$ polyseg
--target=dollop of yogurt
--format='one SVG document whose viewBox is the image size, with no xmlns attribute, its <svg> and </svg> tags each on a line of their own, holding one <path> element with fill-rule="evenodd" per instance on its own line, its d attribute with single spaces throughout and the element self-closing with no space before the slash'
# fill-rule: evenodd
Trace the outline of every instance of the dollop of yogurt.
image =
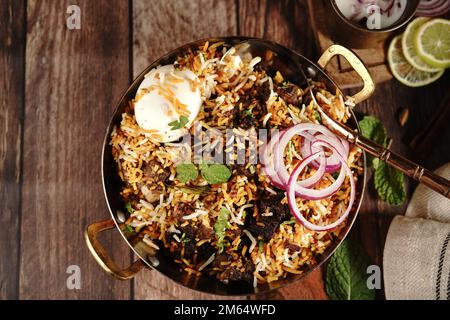
<svg viewBox="0 0 450 320">
<path fill-rule="evenodd" d="M 202 103 L 202 99 L 200 90 L 198 77 L 190 70 L 178 70 L 172 65 L 164 65 L 151 70 L 145 77 L 137 91 L 134 104 L 136 121 L 141 128 L 155 134 L 161 142 L 169 142 L 177 140 L 185 134 L 199 113 Z M 181 125 L 176 125 L 177 121 Z"/>
</svg>

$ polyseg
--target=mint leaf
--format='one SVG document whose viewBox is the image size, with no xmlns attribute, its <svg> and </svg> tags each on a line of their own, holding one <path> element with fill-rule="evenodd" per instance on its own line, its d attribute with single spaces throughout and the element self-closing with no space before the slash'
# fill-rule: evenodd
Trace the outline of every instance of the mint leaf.
<svg viewBox="0 0 450 320">
<path fill-rule="evenodd" d="M 208 165 L 204 164 L 202 165 L 201 166 L 201 172 L 204 179 L 210 184 L 218 184 L 223 183 L 228 181 L 231 176 L 231 172 L 229 168 L 226 166 L 222 164 L 212 164 Z"/>
<path fill-rule="evenodd" d="M 367 138 L 374 141 L 382 146 L 386 146 L 387 140 L 387 132 L 385 128 L 381 122 L 376 118 L 372 116 L 365 116 L 359 123 L 362 135 Z"/>
<path fill-rule="evenodd" d="M 381 199 L 386 202 L 392 205 L 401 205 L 405 201 L 406 197 L 406 192 L 404 186 L 404 177 L 403 173 L 381 161 L 378 161 L 375 169 L 374 178 L 374 184 L 377 191 Z"/>
<path fill-rule="evenodd" d="M 177 120 L 176 120 L 169 123 L 167 124 L 172 127 L 171 130 L 175 130 L 183 128 L 189 121 L 189 119 L 185 116 L 181 116 L 178 122 Z"/>
<path fill-rule="evenodd" d="M 176 168 L 177 176 L 176 176 L 179 181 L 183 183 L 186 183 L 197 178 L 198 176 L 198 170 L 196 166 L 194 164 L 190 163 L 187 163 L 183 164 L 179 164 Z"/>
<path fill-rule="evenodd" d="M 400 205 L 406 200 L 406 193 L 404 185 L 404 175 L 396 169 L 391 167 L 382 161 L 369 155 L 368 158 L 375 170 L 374 175 L 374 183 L 376 191 L 381 199 L 391 205 Z M 381 122 L 373 116 L 365 116 L 359 123 L 360 129 L 363 136 L 372 140 L 385 147 L 386 147 L 388 138 L 387 131 Z"/>
<path fill-rule="evenodd" d="M 225 240 L 226 230 L 230 228 L 231 226 L 228 220 L 230 213 L 226 208 L 221 208 L 219 215 L 214 225 L 214 230 L 216 235 L 217 243 L 217 247 L 219 248 L 219 252 L 222 252 L 224 248 L 226 245 Z"/>
<path fill-rule="evenodd" d="M 359 125 L 361 130 L 361 134 L 365 137 L 385 147 L 386 147 L 388 138 L 386 129 L 380 121 L 376 118 L 372 116 L 365 116 L 360 122 L 359 120 Z M 373 162 L 371 163 L 375 166 L 377 165 L 373 163 L 375 159 L 372 155 L 368 155 L 368 162 Z"/>
<path fill-rule="evenodd" d="M 360 246 L 355 243 L 348 240 L 345 240 L 336 251 L 331 258 L 326 271 L 326 289 L 327 293 L 332 300 L 373 300 L 375 297 L 375 290 L 372 290 L 367 287 L 367 281 L 368 275 L 366 271 L 370 263 L 367 256 Z"/>
</svg>

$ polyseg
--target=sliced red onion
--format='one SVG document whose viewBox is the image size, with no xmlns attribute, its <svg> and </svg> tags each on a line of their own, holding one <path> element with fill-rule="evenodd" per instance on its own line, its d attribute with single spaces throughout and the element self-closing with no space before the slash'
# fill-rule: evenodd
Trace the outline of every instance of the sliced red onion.
<svg viewBox="0 0 450 320">
<path fill-rule="evenodd" d="M 295 125 L 285 131 L 282 136 L 280 136 L 278 143 L 273 153 L 274 163 L 274 168 L 278 175 L 279 179 L 282 184 L 286 185 L 289 179 L 289 174 L 286 167 L 284 163 L 284 155 L 286 147 L 289 142 L 295 135 L 299 135 L 303 137 L 308 139 L 312 139 L 311 134 L 307 132 L 308 130 L 322 133 L 328 136 L 333 136 L 332 132 L 323 126 L 317 124 L 309 123 L 301 123 L 296 125 Z M 316 172 L 309 178 L 305 180 L 301 181 L 297 183 L 300 187 L 309 187 L 313 185 L 319 181 L 323 175 L 323 169 L 319 166 Z M 344 152 L 342 145 L 336 148 L 339 148 L 341 153 L 345 153 Z"/>
<path fill-rule="evenodd" d="M 274 169 L 273 162 L 273 150 L 277 145 L 279 138 L 285 131 L 278 131 L 272 134 L 270 141 L 265 145 L 262 151 L 260 158 L 261 163 L 264 167 L 263 168 L 264 173 L 268 176 L 272 184 L 281 189 L 285 191 L 285 185 L 280 181 L 278 176 Z"/>
<path fill-rule="evenodd" d="M 301 151 L 303 158 L 305 158 L 313 153 L 320 151 L 322 151 L 316 148 L 315 147 L 314 151 L 310 144 L 317 139 L 321 139 L 326 141 L 333 145 L 338 146 L 342 145 L 343 149 L 339 147 L 339 149 L 344 151 L 340 154 L 345 158 L 348 158 L 349 146 L 348 142 L 337 138 L 336 136 L 332 135 L 317 134 L 313 139 L 304 139 L 302 145 Z M 333 154 L 326 157 L 326 168 L 325 173 L 333 173 L 339 170 L 341 164 L 338 158 Z M 311 166 L 317 169 L 319 165 L 317 161 L 311 162 Z"/>
<path fill-rule="evenodd" d="M 416 12 L 416 15 L 421 16 L 431 17 L 440 16 L 444 14 L 448 11 L 450 10 L 450 1 L 448 0 L 430 0 L 428 1 L 422 1 L 420 2 Z"/>
<path fill-rule="evenodd" d="M 320 232 L 321 231 L 327 231 L 335 228 L 341 224 L 347 217 L 352 209 L 355 198 L 355 194 L 356 190 L 352 172 L 347 164 L 347 160 L 345 159 L 338 153 L 336 148 L 327 142 L 320 140 L 313 143 L 313 147 L 318 146 L 326 147 L 334 152 L 341 161 L 341 170 L 344 174 L 349 176 L 351 190 L 350 191 L 350 197 L 348 205 L 345 212 L 334 222 L 328 225 L 321 226 L 310 222 L 303 216 L 298 207 L 296 201 L 297 178 L 305 167 L 320 156 L 320 153 L 316 153 L 303 160 L 293 171 L 288 182 L 287 194 L 289 207 L 291 212 L 302 225 L 311 230 Z M 318 190 L 309 190 L 313 192 Z"/>
</svg>

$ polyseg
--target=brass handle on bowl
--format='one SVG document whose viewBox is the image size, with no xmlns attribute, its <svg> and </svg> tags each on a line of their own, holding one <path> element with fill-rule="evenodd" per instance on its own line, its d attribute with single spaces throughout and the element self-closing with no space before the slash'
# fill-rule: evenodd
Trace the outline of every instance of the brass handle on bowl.
<svg viewBox="0 0 450 320">
<path fill-rule="evenodd" d="M 352 96 L 355 104 L 356 104 L 365 100 L 370 96 L 371 96 L 375 89 L 375 85 L 367 69 L 364 64 L 357 55 L 350 50 L 340 45 L 335 45 L 330 46 L 321 56 L 318 61 L 318 65 L 324 69 L 329 62 L 334 56 L 339 55 L 343 56 L 350 64 L 356 72 L 363 80 L 363 87 L 361 91 Z"/>
<path fill-rule="evenodd" d="M 141 260 L 137 260 L 128 267 L 123 269 L 117 266 L 100 242 L 98 241 L 97 236 L 101 232 L 113 229 L 116 227 L 114 220 L 110 219 L 90 224 L 87 228 L 85 232 L 85 238 L 88 248 L 93 256 L 97 262 L 102 268 L 106 272 L 116 278 L 120 280 L 128 280 L 134 277 L 144 266 Z"/>
</svg>

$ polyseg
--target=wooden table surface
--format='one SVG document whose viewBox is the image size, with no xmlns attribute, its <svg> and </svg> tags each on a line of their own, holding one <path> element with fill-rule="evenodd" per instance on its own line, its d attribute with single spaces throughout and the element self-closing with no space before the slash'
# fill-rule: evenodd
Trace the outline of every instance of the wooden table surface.
<svg viewBox="0 0 450 320">
<path fill-rule="evenodd" d="M 0 292 L 0 299 L 213 299 L 217 297 L 186 289 L 150 270 L 144 270 L 132 281 L 123 282 L 113 279 L 102 271 L 88 252 L 83 237 L 84 228 L 90 223 L 109 217 L 101 186 L 100 167 L 101 146 L 107 124 L 118 100 L 133 78 L 156 58 L 167 51 L 189 41 L 210 36 L 243 35 L 261 37 L 279 42 L 312 59 L 317 59 L 320 53 L 316 51 L 306 1 L 270 0 L 197 0 L 193 1 L 161 0 L 146 1 L 142 0 L 119 1 L 95 0 L 1 0 L 0 5 Z M 427 122 L 436 111 L 440 100 L 449 87 L 449 72 L 441 80 L 425 88 L 410 89 L 393 80 L 377 86 L 376 94 L 356 108 L 358 112 L 370 114 L 381 118 L 394 142 L 392 148 L 433 170 L 450 159 L 448 124 L 434 141 L 429 152 L 418 154 L 408 146 L 411 139 Z M 406 206 L 393 207 L 378 201 L 370 180 L 364 203 L 352 234 L 361 241 L 375 264 L 382 265 L 383 246 L 390 221 L 395 215 L 404 213 Z M 260 298 L 299 299 L 327 299 L 321 269 L 299 282 Z M 125 266 L 134 258 L 117 231 L 111 231 L 101 239 L 119 262 Z M 70 30 L 66 28 L 67 6 L 77 4 L 81 9 L 81 30 Z M 81 290 L 69 290 L 66 286 L 68 265 L 79 265 L 81 272 Z M 410 107 L 410 117 L 405 128 L 398 125 L 396 118 L 399 108 Z M 407 183 L 409 196 L 415 184 Z M 377 297 L 384 298 L 381 289 Z"/>
</svg>

